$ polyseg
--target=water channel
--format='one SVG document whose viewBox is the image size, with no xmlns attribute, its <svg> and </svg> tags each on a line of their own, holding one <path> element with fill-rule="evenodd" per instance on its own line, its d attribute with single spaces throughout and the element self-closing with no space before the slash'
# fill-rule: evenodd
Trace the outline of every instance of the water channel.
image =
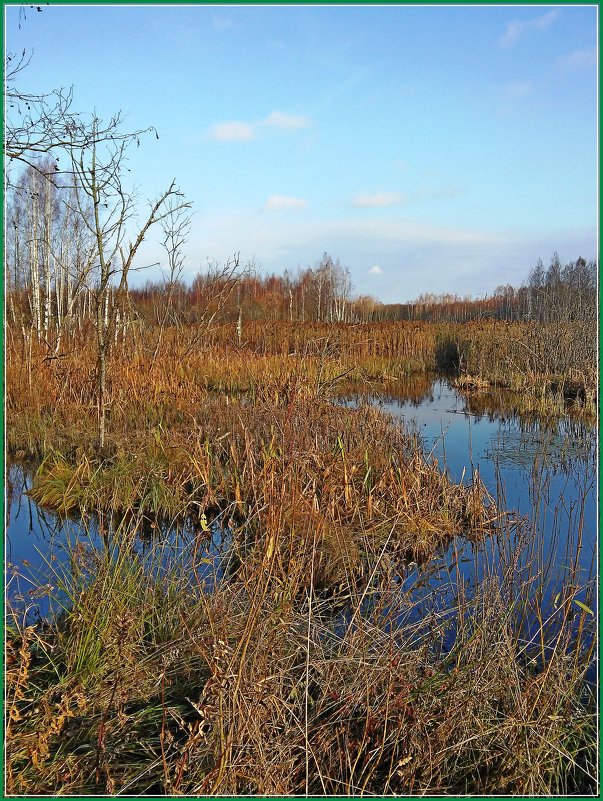
<svg viewBox="0 0 603 801">
<path fill-rule="evenodd" d="M 458 538 L 428 566 L 408 565 L 402 572 L 400 581 L 432 590 L 444 582 L 451 588 L 451 571 L 454 566 L 456 583 L 463 582 L 470 588 L 478 586 L 484 572 L 519 548 L 518 537 L 523 537 L 520 559 L 526 570 L 538 571 L 544 579 L 538 582 L 541 605 L 552 608 L 563 584 L 569 582 L 577 591 L 575 597 L 593 616 L 596 612 L 595 584 L 597 561 L 597 462 L 595 429 L 570 416 L 548 422 L 519 415 L 510 398 L 466 394 L 457 390 L 442 376 L 403 387 L 388 396 L 347 397 L 340 402 L 352 405 L 370 401 L 415 433 L 428 458 L 436 460 L 454 481 L 468 482 L 476 471 L 499 508 L 510 512 L 505 535 L 477 545 Z M 60 576 L 71 569 L 75 553 L 86 551 L 92 553 L 110 547 L 111 521 L 103 521 L 91 515 L 87 520 L 65 519 L 38 507 L 26 494 L 32 475 L 22 466 L 14 464 L 7 467 L 8 521 L 5 545 L 7 600 L 11 608 L 22 608 L 29 618 L 45 617 L 61 603 Z M 137 557 L 151 560 L 159 539 L 165 571 L 185 559 L 209 589 L 228 569 L 229 531 L 217 521 L 211 527 L 211 536 L 200 538 L 193 524 L 166 527 L 159 536 L 154 524 L 136 540 Z"/>
</svg>

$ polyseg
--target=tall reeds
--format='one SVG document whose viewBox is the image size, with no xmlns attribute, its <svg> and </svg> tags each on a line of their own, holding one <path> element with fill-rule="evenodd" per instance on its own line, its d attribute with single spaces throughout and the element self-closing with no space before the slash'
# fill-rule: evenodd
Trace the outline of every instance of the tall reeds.
<svg viewBox="0 0 603 801">
<path fill-rule="evenodd" d="M 50 563 L 54 615 L 36 627 L 19 609 L 8 609 L 6 790 L 11 794 L 256 795 L 594 794 L 597 790 L 594 699 L 585 680 L 593 659 L 593 604 L 577 572 L 569 574 L 550 599 L 548 560 L 537 546 L 537 521 L 521 529 L 495 505 L 479 481 L 458 485 L 424 459 L 413 439 L 392 421 L 368 405 L 353 409 L 332 402 L 334 396 L 358 384 L 396 387 L 413 370 L 436 367 L 451 331 L 421 324 L 343 327 L 281 325 L 269 328 L 245 324 L 240 348 L 230 327 L 215 328 L 201 347 L 188 351 L 184 332 L 166 330 L 151 367 L 143 337 L 133 327 L 126 347 L 115 347 L 107 373 L 108 447 L 101 457 L 95 452 L 96 418 L 93 348 L 86 336 L 65 341 L 65 358 L 50 358 L 44 343 L 9 341 L 7 364 L 8 444 L 14 454 L 40 459 L 30 497 L 60 513 L 79 515 L 83 524 L 97 511 L 103 515 L 104 547 L 96 550 L 80 542 L 72 551 L 68 571 Z M 470 539 L 478 550 L 485 537 L 499 549 L 471 588 L 457 563 L 448 563 L 447 581 L 435 587 L 426 566 L 447 548 Z M 499 328 L 474 326 L 465 330 L 478 344 L 472 356 L 483 376 L 493 367 Z M 194 523 L 177 559 L 165 531 L 183 518 Z M 224 525 L 229 545 L 223 562 L 211 552 L 211 531 Z M 155 531 L 143 558 L 136 546 L 137 533 Z"/>
<path fill-rule="evenodd" d="M 471 590 L 457 564 L 439 586 L 404 581 L 409 573 L 367 529 L 362 540 L 370 546 L 362 583 L 346 570 L 337 602 L 320 591 L 320 534 L 312 521 L 299 526 L 294 550 L 281 545 L 286 488 L 276 480 L 271 489 L 272 512 L 265 520 L 264 538 L 254 540 L 252 555 L 235 574 L 223 574 L 208 592 L 207 580 L 194 570 L 190 552 L 204 558 L 193 537 L 169 563 L 160 539 L 143 560 L 119 531 L 106 553 L 79 549 L 73 570 L 52 582 L 61 589 L 61 614 L 42 630 L 26 627 L 15 613 L 9 621 L 9 697 L 11 725 L 7 756 L 8 792 L 20 794 L 284 795 L 495 794 L 527 795 L 588 794 L 596 792 L 595 701 L 583 681 L 592 656 L 592 615 L 575 603 L 578 589 L 566 589 L 555 629 L 546 626 L 547 610 L 533 594 L 542 567 L 527 545 L 530 536 L 503 525 L 499 559 L 486 562 L 480 584 Z M 538 610 L 544 624 L 526 636 L 525 613 Z"/>
<path fill-rule="evenodd" d="M 190 352 L 186 345 L 186 331 L 166 329 L 158 354 L 148 352 L 142 333 L 135 325 L 115 347 L 108 368 L 106 394 L 109 444 L 144 429 L 190 425 L 198 408 L 207 403 L 208 393 L 270 398 L 279 405 L 296 393 L 328 397 L 353 387 L 364 390 L 368 387 L 394 394 L 410 374 L 444 367 L 458 370 L 468 390 L 488 386 L 516 389 L 534 410 L 563 414 L 569 403 L 594 415 L 597 395 L 596 351 L 588 345 L 593 335 L 567 323 L 561 332 L 542 325 L 487 323 L 464 324 L 389 323 L 359 326 L 303 324 L 246 325 L 242 347 L 238 346 L 232 325 L 217 327 Z M 44 456 L 51 445 L 61 451 L 91 449 L 92 430 L 97 424 L 94 348 L 88 332 L 74 333 L 63 341 L 65 349 L 58 357 L 48 352 L 46 345 L 32 338 L 25 341 L 14 332 L 7 342 L 7 432 L 9 449 Z M 547 353 L 548 341 L 555 341 L 558 358 Z"/>
</svg>

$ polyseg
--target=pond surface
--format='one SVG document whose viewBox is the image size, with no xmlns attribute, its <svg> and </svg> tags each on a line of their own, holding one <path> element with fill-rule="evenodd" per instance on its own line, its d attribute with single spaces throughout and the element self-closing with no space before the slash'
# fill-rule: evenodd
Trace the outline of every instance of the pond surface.
<svg viewBox="0 0 603 801">
<path fill-rule="evenodd" d="M 428 458 L 435 461 L 454 481 L 467 483 L 476 471 L 500 509 L 513 511 L 518 516 L 527 518 L 544 537 L 548 551 L 563 528 L 565 541 L 580 533 L 582 543 L 578 555 L 582 578 L 587 580 L 593 565 L 597 535 L 597 470 L 596 431 L 579 420 L 566 417 L 560 420 L 543 421 L 519 416 L 511 404 L 503 406 L 504 397 L 464 394 L 442 379 L 434 379 L 421 399 L 370 397 L 365 399 L 404 423 L 406 428 L 417 435 Z"/>
<path fill-rule="evenodd" d="M 411 565 L 403 578 L 405 587 L 419 587 L 424 602 L 417 603 L 416 614 L 427 616 L 436 603 L 439 608 L 453 603 L 460 588 L 469 595 L 480 585 L 485 575 L 499 577 L 516 558 L 516 571 L 534 595 L 527 602 L 541 609 L 554 629 L 560 591 L 564 585 L 573 588 L 576 600 L 596 614 L 595 582 L 597 567 L 597 467 L 596 430 L 572 417 L 548 421 L 518 415 L 512 394 L 478 395 L 458 391 L 444 379 L 436 378 L 417 391 L 395 393 L 396 397 L 355 396 L 343 401 L 352 406 L 367 401 L 399 420 L 418 437 L 427 458 L 436 462 L 455 481 L 468 483 L 476 472 L 500 510 L 511 512 L 507 520 L 501 524 L 500 535 L 478 544 L 456 538 L 439 558 L 424 566 Z M 525 635 L 529 640 L 539 628 L 534 619 L 526 624 Z M 452 629 L 447 636 L 450 644 L 455 637 Z M 575 607 L 577 627 L 581 608 Z M 596 677 L 594 665 L 589 678 Z"/>
<path fill-rule="evenodd" d="M 416 433 L 428 458 L 437 461 L 453 480 L 468 483 L 476 471 L 499 508 L 513 513 L 502 534 L 479 546 L 457 538 L 430 566 L 409 565 L 401 571 L 400 580 L 409 586 L 422 585 L 423 593 L 446 583 L 452 593 L 463 582 L 470 591 L 480 583 L 485 571 L 512 557 L 513 549 L 521 549 L 520 563 L 543 577 L 537 584 L 538 602 L 545 607 L 554 606 L 555 597 L 564 581 L 578 589 L 577 598 L 596 613 L 593 584 L 596 571 L 597 517 L 596 429 L 568 417 L 554 423 L 521 417 L 513 407 L 512 398 L 465 394 L 454 389 L 445 379 L 419 377 L 416 383 L 398 387 L 395 397 L 364 397 L 364 401 L 378 406 Z M 120 522 L 91 518 L 87 521 L 63 519 L 38 507 L 26 494 L 32 475 L 16 464 L 8 468 L 8 524 L 6 537 L 7 595 L 10 606 L 26 609 L 29 617 L 49 614 L 49 592 L 56 596 L 57 577 L 69 569 L 75 551 L 108 549 L 111 531 Z M 210 589 L 228 568 L 230 537 L 228 527 L 217 520 L 204 533 L 192 524 L 162 527 L 140 531 L 136 543 L 137 557 L 151 559 L 157 546 L 162 548 L 162 563 L 166 571 L 184 558 L 192 565 L 195 578 Z M 341 401 L 352 406 L 362 402 L 357 396 Z"/>
<path fill-rule="evenodd" d="M 111 559 L 116 555 L 123 536 L 131 535 L 132 556 L 153 571 L 159 563 L 164 577 L 185 564 L 191 583 L 210 591 L 230 568 L 232 531 L 227 521 L 219 518 L 200 526 L 198 521 L 186 520 L 175 525 L 168 521 L 138 519 L 134 522 L 109 515 L 102 517 L 95 514 L 74 518 L 60 516 L 37 505 L 27 494 L 33 480 L 33 473 L 20 465 L 14 464 L 8 468 L 8 523 L 5 545 L 7 600 L 12 609 L 22 609 L 30 621 L 47 616 L 51 610 L 59 608 L 66 596 L 61 590 L 74 566 L 74 561 L 83 566 L 100 553 Z"/>
</svg>

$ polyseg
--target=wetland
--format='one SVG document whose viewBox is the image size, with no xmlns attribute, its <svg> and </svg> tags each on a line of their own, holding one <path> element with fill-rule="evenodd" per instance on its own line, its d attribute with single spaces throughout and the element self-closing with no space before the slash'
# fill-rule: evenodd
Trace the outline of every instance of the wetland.
<svg viewBox="0 0 603 801">
<path fill-rule="evenodd" d="M 51 364 L 45 389 L 19 371 L 31 405 L 27 416 L 14 412 L 7 477 L 9 523 L 6 542 L 9 681 L 9 780 L 14 791 L 160 794 L 294 794 L 491 793 L 590 792 L 596 777 L 596 431 L 587 403 L 556 399 L 542 415 L 542 398 L 510 387 L 467 388 L 455 373 L 416 369 L 406 360 L 375 354 L 347 355 L 338 330 L 313 351 L 294 346 L 289 356 L 215 343 L 186 361 L 167 355 L 148 372 L 117 356 L 108 446 L 99 457 L 94 447 L 95 414 L 81 411 L 86 382 L 85 349 L 70 367 L 71 384 L 56 381 L 64 366 Z M 62 416 L 44 413 L 53 391 L 58 393 Z"/>
</svg>

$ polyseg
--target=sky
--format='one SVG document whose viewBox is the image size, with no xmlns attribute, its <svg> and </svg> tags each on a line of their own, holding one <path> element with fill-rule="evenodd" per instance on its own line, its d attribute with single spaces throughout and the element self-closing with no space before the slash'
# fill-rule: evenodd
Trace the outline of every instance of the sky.
<svg viewBox="0 0 603 801">
<path fill-rule="evenodd" d="M 174 179 L 193 205 L 194 215 L 184 272 L 188 281 L 210 262 L 223 263 L 236 253 L 264 274 L 316 266 L 325 251 L 350 269 L 355 294 L 368 294 L 384 302 L 404 302 L 426 292 L 482 296 L 502 284 L 520 285 L 540 257 L 546 266 L 556 251 L 562 261 L 598 257 L 597 6 L 414 6 L 54 5 L 5 7 L 5 49 L 33 54 L 18 83 L 23 90 L 38 93 L 73 86 L 73 109 L 107 118 L 121 109 L 126 131 L 154 125 L 160 136 L 146 135 L 128 156 L 142 210 Z M 162 258 L 157 231 L 151 232 L 140 257 L 147 264 Z M 154 268 L 139 279 L 161 277 Z"/>
</svg>

